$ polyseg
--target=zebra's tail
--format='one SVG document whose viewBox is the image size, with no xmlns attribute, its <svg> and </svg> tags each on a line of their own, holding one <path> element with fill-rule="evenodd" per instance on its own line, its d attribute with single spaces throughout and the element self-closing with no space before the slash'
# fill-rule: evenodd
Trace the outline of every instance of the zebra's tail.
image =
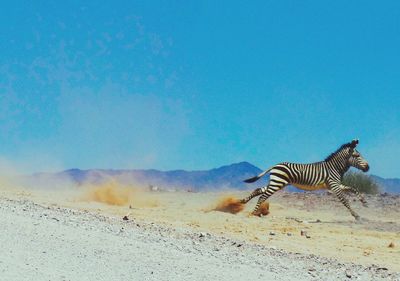
<svg viewBox="0 0 400 281">
<path fill-rule="evenodd" d="M 264 171 L 258 175 L 254 177 L 244 180 L 244 182 L 248 183 L 252 183 L 256 181 L 268 173 L 272 168 L 268 168 L 270 169 Z"/>
</svg>

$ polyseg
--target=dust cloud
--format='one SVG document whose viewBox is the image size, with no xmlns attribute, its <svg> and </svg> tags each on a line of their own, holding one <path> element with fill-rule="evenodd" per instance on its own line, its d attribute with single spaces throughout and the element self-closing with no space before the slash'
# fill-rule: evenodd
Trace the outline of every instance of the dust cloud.
<svg viewBox="0 0 400 281">
<path fill-rule="evenodd" d="M 244 209 L 245 205 L 239 201 L 239 199 L 229 196 L 228 197 L 224 197 L 218 201 L 217 206 L 212 210 L 230 213 L 235 214 L 240 212 Z"/>
<path fill-rule="evenodd" d="M 144 207 L 156 207 L 158 204 L 156 200 L 147 192 L 145 192 L 142 188 L 126 185 L 121 184 L 116 181 L 108 181 L 108 182 L 96 185 L 92 185 L 84 187 L 85 191 L 82 199 L 85 201 L 90 201 L 102 203 L 109 205 L 119 206 Z"/>
</svg>

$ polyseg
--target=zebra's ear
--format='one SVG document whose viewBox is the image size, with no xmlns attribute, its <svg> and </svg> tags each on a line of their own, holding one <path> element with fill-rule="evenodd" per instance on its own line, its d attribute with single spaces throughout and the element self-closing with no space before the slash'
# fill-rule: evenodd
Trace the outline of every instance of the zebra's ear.
<svg viewBox="0 0 400 281">
<path fill-rule="evenodd" d="M 359 140 L 358 139 L 354 139 L 353 141 L 352 139 L 351 146 L 353 148 L 355 148 L 359 142 Z"/>
</svg>

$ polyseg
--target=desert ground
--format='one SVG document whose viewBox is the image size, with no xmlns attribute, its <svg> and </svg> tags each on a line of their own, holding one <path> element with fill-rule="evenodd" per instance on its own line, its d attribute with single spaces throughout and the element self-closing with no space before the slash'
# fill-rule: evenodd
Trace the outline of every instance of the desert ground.
<svg viewBox="0 0 400 281">
<path fill-rule="evenodd" d="M 262 217 L 248 216 L 257 200 L 250 201 L 243 210 L 235 214 L 214 210 L 218 204 L 246 196 L 250 192 L 152 192 L 138 188 L 124 187 L 114 183 L 99 186 L 66 188 L 57 190 L 23 188 L 4 186 L 0 188 L 1 238 L 0 273 L 7 280 L 188 280 L 297 280 L 400 280 L 400 198 L 396 196 L 367 196 L 369 207 L 365 208 L 354 197 L 350 196 L 352 206 L 364 219 L 356 223 L 349 213 L 333 195 L 325 194 L 279 192 L 269 199 L 269 214 Z"/>
</svg>

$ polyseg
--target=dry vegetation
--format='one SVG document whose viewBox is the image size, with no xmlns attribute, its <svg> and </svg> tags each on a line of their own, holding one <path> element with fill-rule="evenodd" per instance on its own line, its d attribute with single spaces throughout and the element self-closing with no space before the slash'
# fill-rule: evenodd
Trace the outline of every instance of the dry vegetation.
<svg viewBox="0 0 400 281">
<path fill-rule="evenodd" d="M 344 185 L 351 186 L 357 188 L 360 192 L 368 194 L 376 194 L 380 193 L 381 189 L 381 187 L 375 182 L 371 176 L 358 172 L 355 172 L 351 171 L 346 173 L 344 177 L 342 182 Z"/>
</svg>

